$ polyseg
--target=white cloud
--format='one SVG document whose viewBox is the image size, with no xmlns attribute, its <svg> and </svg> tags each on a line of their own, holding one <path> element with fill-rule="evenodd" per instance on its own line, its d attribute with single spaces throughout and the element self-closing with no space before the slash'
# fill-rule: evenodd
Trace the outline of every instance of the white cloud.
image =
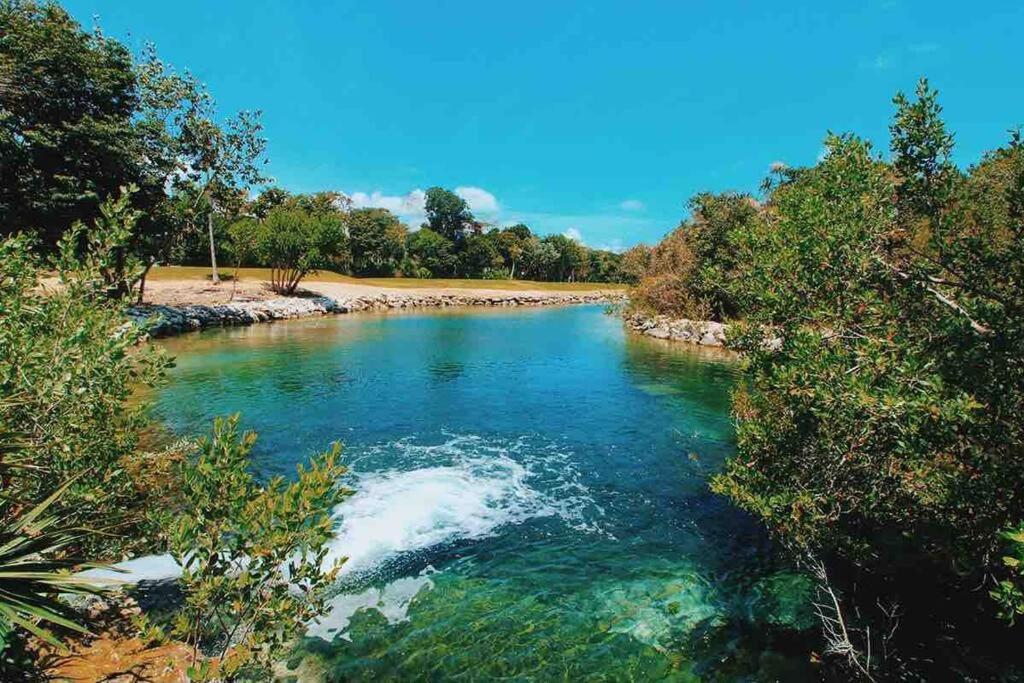
<svg viewBox="0 0 1024 683">
<path fill-rule="evenodd" d="M 623 253 L 626 249 L 622 240 L 618 238 L 613 238 L 610 242 L 597 245 L 593 248 L 600 250 L 610 251 L 616 253 Z"/>
<path fill-rule="evenodd" d="M 425 211 L 425 194 L 423 190 L 417 188 L 405 195 L 386 195 L 378 191 L 368 194 L 364 192 L 355 192 L 349 195 L 354 208 L 383 208 L 401 216 L 421 214 Z"/>
<path fill-rule="evenodd" d="M 627 199 L 620 203 L 620 208 L 626 211 L 643 211 L 646 207 L 642 201 L 635 199 Z"/>
<path fill-rule="evenodd" d="M 481 188 L 472 186 L 460 186 L 455 189 L 455 193 L 467 202 L 471 211 L 482 213 L 497 213 L 500 208 L 496 197 L 491 193 Z"/>
<path fill-rule="evenodd" d="M 778 160 L 771 162 L 768 169 L 772 172 L 779 172 L 784 170 L 788 168 L 788 166 L 785 162 Z"/>
<path fill-rule="evenodd" d="M 568 238 L 580 243 L 580 244 L 584 244 L 583 238 L 581 232 L 577 228 L 571 227 L 564 231 L 563 235 Z"/>
<path fill-rule="evenodd" d="M 352 202 L 353 208 L 381 208 L 389 210 L 397 216 L 413 230 L 417 230 L 425 220 L 425 193 L 422 189 L 416 188 L 404 195 L 387 195 L 379 191 L 375 191 L 371 193 L 361 192 L 354 192 L 348 195 Z"/>
</svg>

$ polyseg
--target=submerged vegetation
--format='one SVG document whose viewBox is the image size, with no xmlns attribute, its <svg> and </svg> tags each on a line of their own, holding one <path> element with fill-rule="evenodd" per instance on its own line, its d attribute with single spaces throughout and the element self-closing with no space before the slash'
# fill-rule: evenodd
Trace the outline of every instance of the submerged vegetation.
<svg viewBox="0 0 1024 683">
<path fill-rule="evenodd" d="M 964 173 L 951 162 L 953 142 L 942 121 L 935 91 L 922 79 L 914 98 L 896 96 L 890 159 L 877 155 L 868 142 L 851 135 L 829 135 L 822 160 L 812 168 L 778 168 L 766 184 L 762 201 L 743 195 L 698 196 L 692 203 L 693 217 L 654 249 L 650 266 L 638 286 L 633 305 L 679 316 L 732 321 L 728 344 L 745 354 L 743 380 L 733 396 L 739 451 L 711 486 L 758 516 L 821 581 L 820 609 L 828 650 L 863 676 L 936 675 L 954 670 L 966 676 L 1000 669 L 1009 642 L 1020 635 L 1012 620 L 1021 613 L 1020 526 L 1024 513 L 1024 432 L 1024 146 L 1019 133 Z"/>
</svg>

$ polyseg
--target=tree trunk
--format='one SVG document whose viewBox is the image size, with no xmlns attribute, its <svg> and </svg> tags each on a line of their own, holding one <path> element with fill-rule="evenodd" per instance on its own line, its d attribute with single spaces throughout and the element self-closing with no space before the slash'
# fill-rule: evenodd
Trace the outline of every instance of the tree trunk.
<svg viewBox="0 0 1024 683">
<path fill-rule="evenodd" d="M 217 266 L 213 222 L 213 213 L 212 208 L 208 214 L 208 229 L 210 248 L 211 264 L 212 274 L 211 279 L 213 284 L 219 284 L 220 280 Z"/>
<path fill-rule="evenodd" d="M 139 289 L 138 290 L 137 305 L 141 305 L 143 302 L 147 276 L 154 264 L 151 260 L 146 266 L 141 275 L 138 282 Z"/>
<path fill-rule="evenodd" d="M 515 279 L 516 268 L 517 264 L 516 260 L 512 260 L 512 266 L 510 275 L 510 279 Z"/>
</svg>

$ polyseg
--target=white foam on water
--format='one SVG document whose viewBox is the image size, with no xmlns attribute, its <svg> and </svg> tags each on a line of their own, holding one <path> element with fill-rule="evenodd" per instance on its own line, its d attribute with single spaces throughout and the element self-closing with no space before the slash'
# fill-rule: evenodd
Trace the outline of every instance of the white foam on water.
<svg viewBox="0 0 1024 683">
<path fill-rule="evenodd" d="M 330 545 L 328 563 L 347 556 L 341 574 L 371 573 L 399 556 L 462 541 L 488 538 L 503 528 L 537 518 L 557 517 L 574 526 L 586 527 L 584 519 L 589 505 L 600 514 L 564 453 L 550 448 L 538 449 L 525 441 L 493 442 L 470 436 L 455 436 L 439 445 L 418 445 L 410 438 L 365 450 L 355 461 L 398 460 L 407 468 L 361 473 L 351 485 L 357 492 L 334 510 L 340 522 L 335 538 Z M 400 578 L 380 588 L 371 588 L 357 594 L 340 594 L 332 600 L 329 614 L 309 629 L 307 634 L 327 639 L 340 636 L 347 639 L 346 630 L 353 615 L 363 609 L 377 609 L 393 624 L 405 619 L 410 602 L 421 590 L 434 586 L 427 576 Z"/>
<path fill-rule="evenodd" d="M 336 508 L 335 516 L 340 520 L 335 539 L 330 544 L 329 561 L 347 557 L 342 573 L 367 571 L 400 554 L 432 548 L 459 540 L 481 539 L 491 535 L 501 526 L 518 524 L 533 518 L 556 516 L 572 521 L 580 515 L 580 507 L 571 503 L 568 497 L 558 499 L 530 484 L 540 475 L 537 463 L 513 456 L 509 449 L 474 437 L 454 437 L 445 443 L 433 446 L 419 446 L 406 439 L 383 447 L 400 456 L 400 460 L 411 469 L 364 473 L 358 476 L 352 486 L 356 493 Z"/>
<path fill-rule="evenodd" d="M 474 436 L 450 436 L 441 444 L 421 445 L 409 438 L 360 450 L 353 459 L 357 472 L 348 483 L 356 492 L 333 510 L 337 525 L 325 562 L 329 564 L 346 557 L 341 575 L 369 576 L 401 556 L 464 541 L 479 540 L 496 534 L 501 529 L 537 518 L 558 518 L 582 532 L 598 530 L 595 519 L 604 512 L 593 502 L 568 454 L 551 443 L 539 444 L 530 440 L 489 440 Z M 430 582 L 428 576 L 398 578 L 382 588 L 371 588 L 357 594 L 340 594 L 331 601 L 331 612 L 317 624 L 311 625 L 309 634 L 327 638 L 344 633 L 353 614 L 362 609 L 377 609 L 390 620 L 403 619 L 411 599 Z M 142 557 L 115 565 L 119 572 L 92 570 L 86 574 L 101 579 L 128 582 L 175 579 L 181 568 L 167 555 Z M 360 464 L 393 466 L 388 469 L 358 472 Z"/>
<path fill-rule="evenodd" d="M 316 637 L 329 641 L 338 636 L 346 640 L 352 640 L 346 632 L 353 616 L 361 610 L 372 609 L 381 613 L 391 626 L 408 620 L 408 610 L 413 599 L 423 591 L 433 589 L 434 584 L 430 577 L 433 572 L 432 568 L 428 568 L 418 576 L 400 578 L 387 584 L 382 588 L 370 588 L 358 593 L 343 593 L 336 596 L 328 602 L 328 613 L 323 617 L 310 623 L 307 629 L 307 636 Z"/>
</svg>

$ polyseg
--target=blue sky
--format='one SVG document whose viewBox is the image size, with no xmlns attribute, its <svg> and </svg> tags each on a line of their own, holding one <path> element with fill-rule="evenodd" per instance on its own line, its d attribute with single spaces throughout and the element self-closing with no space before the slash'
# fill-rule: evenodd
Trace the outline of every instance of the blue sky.
<svg viewBox="0 0 1024 683">
<path fill-rule="evenodd" d="M 88 27 L 97 15 L 104 30 L 137 48 L 150 39 L 169 63 L 190 69 L 209 85 L 222 111 L 262 109 L 269 143 L 270 175 L 290 191 L 341 190 L 365 204 L 384 205 L 417 222 L 419 191 L 436 184 L 461 190 L 482 217 L 502 224 L 522 219 L 537 231 L 576 234 L 589 246 L 618 248 L 657 240 L 680 221 L 688 197 L 701 190 L 755 190 L 772 163 L 813 164 L 826 131 L 856 132 L 887 148 L 892 94 L 912 90 L 917 77 L 926 74 L 940 91 L 948 125 L 957 134 L 957 162 L 966 165 L 1007 139 L 1006 130 L 1023 123 L 1024 3 L 886 0 L 774 3 L 732 2 L 459 2 L 187 0 L 163 1 L 69 0 L 63 4 Z"/>
</svg>

